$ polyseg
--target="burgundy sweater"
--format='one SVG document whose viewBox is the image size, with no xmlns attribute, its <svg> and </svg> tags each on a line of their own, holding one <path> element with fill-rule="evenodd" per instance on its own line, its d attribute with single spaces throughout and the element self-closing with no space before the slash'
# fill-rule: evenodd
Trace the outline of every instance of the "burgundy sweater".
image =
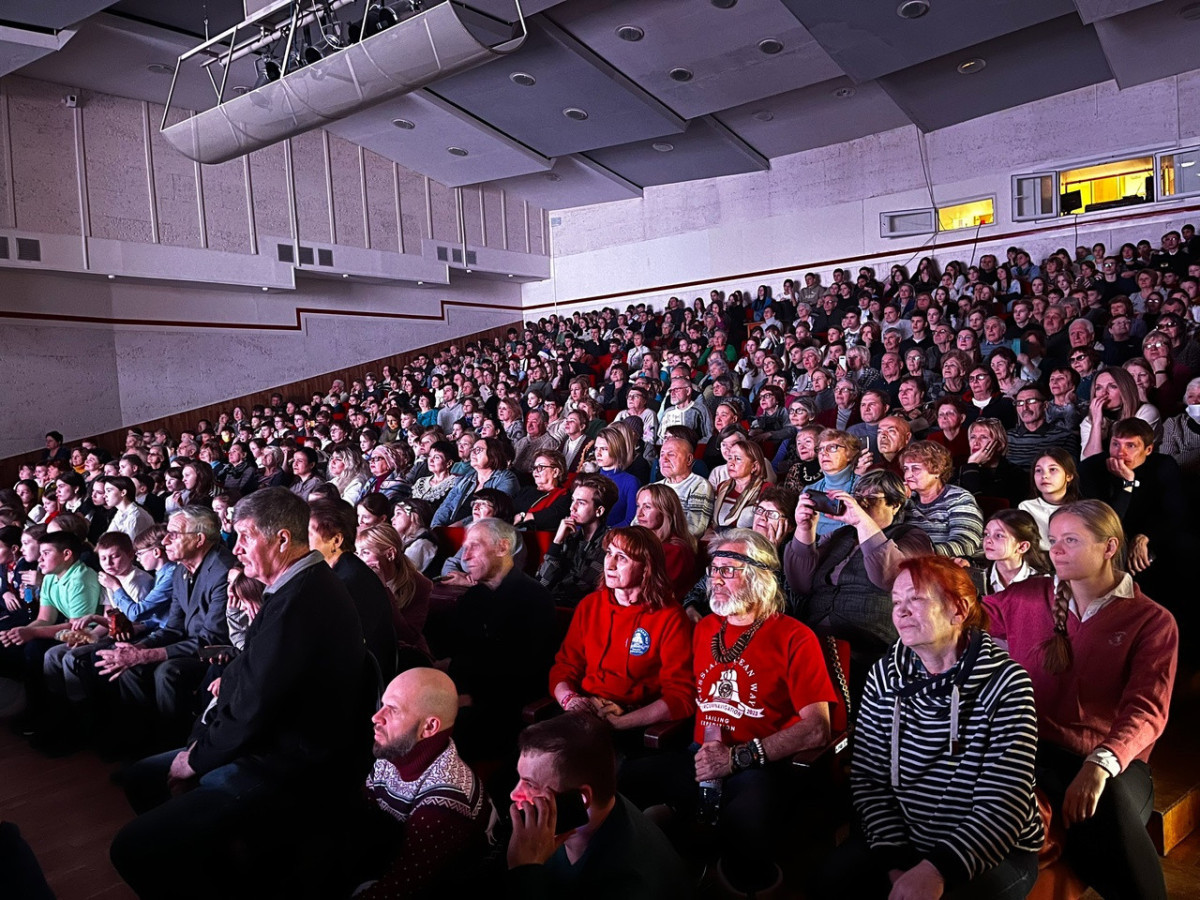
<svg viewBox="0 0 1200 900">
<path fill-rule="evenodd" d="M 1177 661 L 1178 629 L 1172 614 L 1145 596 L 1136 585 L 1132 598 L 1116 598 L 1084 623 L 1072 611 L 1068 617 L 1068 636 L 1073 649 L 1073 666 L 1058 676 L 1044 670 L 1040 645 L 1053 634 L 1052 606 L 1054 582 L 1050 577 L 1036 577 L 1017 583 L 1006 591 L 982 599 L 991 621 L 990 635 L 1008 642 L 1009 654 L 1028 671 L 1033 683 L 1040 738 L 1085 757 L 1102 745 L 1117 755 L 1123 771 L 1134 758 L 1146 761 L 1166 725 Z"/>
</svg>

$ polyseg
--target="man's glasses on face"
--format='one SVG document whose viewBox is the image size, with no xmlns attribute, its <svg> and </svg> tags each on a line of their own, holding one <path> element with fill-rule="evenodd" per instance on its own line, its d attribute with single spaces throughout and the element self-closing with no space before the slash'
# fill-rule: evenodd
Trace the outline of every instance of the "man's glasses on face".
<svg viewBox="0 0 1200 900">
<path fill-rule="evenodd" d="M 1043 401 L 1036 398 L 1029 398 L 1021 400 L 1017 400 L 1014 405 L 1019 408 L 1024 407 L 1041 405 Z"/>
<path fill-rule="evenodd" d="M 706 572 L 709 578 L 718 577 L 725 581 L 739 576 L 744 570 L 745 566 L 715 565 L 711 565 L 707 567 Z"/>
</svg>

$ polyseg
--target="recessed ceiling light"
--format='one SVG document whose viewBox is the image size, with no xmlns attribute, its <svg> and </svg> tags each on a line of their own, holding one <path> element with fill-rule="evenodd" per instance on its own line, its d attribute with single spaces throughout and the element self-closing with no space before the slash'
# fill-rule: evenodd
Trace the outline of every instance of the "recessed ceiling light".
<svg viewBox="0 0 1200 900">
<path fill-rule="evenodd" d="M 847 86 L 836 89 L 832 92 L 833 96 L 840 99 L 846 99 L 855 96 L 857 90 L 853 87 Z"/>
<path fill-rule="evenodd" d="M 553 182 L 557 182 L 561 181 L 561 177 L 558 173 L 551 172 L 544 173 L 544 178 L 549 181 Z"/>
<path fill-rule="evenodd" d="M 1191 3 L 1181 7 L 1178 13 L 1179 17 L 1187 21 L 1196 21 L 1200 20 L 1200 3 Z"/>
<path fill-rule="evenodd" d="M 146 66 L 146 69 L 150 72 L 157 75 L 173 75 L 175 70 L 173 65 L 161 63 L 153 63 Z"/>
<path fill-rule="evenodd" d="M 903 0 L 899 4 L 896 10 L 898 16 L 905 19 L 916 19 L 925 15 L 930 10 L 930 3 L 926 0 Z"/>
<path fill-rule="evenodd" d="M 722 9 L 729 9 L 736 5 L 737 0 L 710 0 L 711 4 L 715 7 Z"/>
<path fill-rule="evenodd" d="M 689 69 L 684 67 L 676 67 L 669 70 L 669 77 L 674 81 L 683 83 L 691 80 L 694 76 L 693 72 Z"/>
<path fill-rule="evenodd" d="M 758 44 L 758 49 L 765 54 L 770 55 L 778 54 L 783 48 L 783 44 L 779 40 L 772 38 L 762 40 Z"/>
<path fill-rule="evenodd" d="M 515 72 L 509 75 L 511 81 L 515 84 L 522 86 L 533 86 L 536 82 L 536 78 L 531 74 L 523 72 Z"/>
<path fill-rule="evenodd" d="M 973 74 L 983 70 L 986 66 L 986 61 L 981 58 L 972 58 L 960 63 L 957 67 L 957 71 L 961 74 Z"/>
<path fill-rule="evenodd" d="M 114 280 L 116 279 L 116 275 L 112 274 L 108 274 L 107 276 L 108 280 Z"/>
<path fill-rule="evenodd" d="M 423 286 L 425 282 L 421 281 L 417 281 L 419 282 L 416 282 L 417 286 Z"/>
<path fill-rule="evenodd" d="M 672 143 L 659 141 L 652 144 L 652 149 L 659 152 L 669 152 L 673 150 L 674 146 Z"/>
<path fill-rule="evenodd" d="M 409 120 L 401 118 L 391 120 L 394 127 L 404 130 L 411 130 L 415 129 L 415 123 Z"/>
<path fill-rule="evenodd" d="M 461 148 L 452 146 L 447 148 L 447 152 L 458 157 L 464 157 L 468 156 L 468 150 Z"/>
<path fill-rule="evenodd" d="M 575 121 L 582 121 L 587 120 L 589 116 L 587 112 L 581 108 L 569 107 L 562 110 L 564 116 Z"/>
<path fill-rule="evenodd" d="M 616 33 L 619 38 L 625 41 L 632 42 L 641 41 L 644 37 L 644 31 L 641 27 L 633 25 L 624 25 L 616 28 Z"/>
<path fill-rule="evenodd" d="M 774 118 L 773 113 L 767 110 L 760 110 L 753 113 L 752 117 L 758 121 L 763 122 L 771 122 Z"/>
<path fill-rule="evenodd" d="M 508 276 L 506 277 L 511 278 L 515 276 L 511 273 L 510 273 L 506 275 Z"/>
</svg>

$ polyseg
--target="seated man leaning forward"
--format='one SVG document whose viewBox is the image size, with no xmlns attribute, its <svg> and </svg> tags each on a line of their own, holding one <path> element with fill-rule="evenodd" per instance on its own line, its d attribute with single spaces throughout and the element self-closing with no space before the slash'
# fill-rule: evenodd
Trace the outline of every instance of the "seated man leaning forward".
<svg viewBox="0 0 1200 900">
<path fill-rule="evenodd" d="M 122 782 L 138 817 L 118 832 L 110 851 L 115 868 L 143 899 L 301 895 L 289 889 L 289 880 L 301 880 L 304 866 L 267 865 L 267 858 L 354 799 L 370 744 L 365 725 L 374 707 L 374 677 L 367 678 L 366 652 L 358 615 L 348 591 L 319 554 L 308 546 L 309 505 L 284 487 L 260 489 L 239 502 L 233 512 L 238 539 L 234 552 L 246 576 L 266 584 L 261 607 L 250 626 L 243 651 L 225 667 L 216 703 L 197 720 L 186 748 L 145 759 L 124 772 Z"/>
<path fill-rule="evenodd" d="M 373 716 L 375 764 L 364 785 L 374 808 L 366 823 L 368 835 L 357 847 L 373 880 L 354 894 L 358 900 L 420 896 L 450 888 L 458 871 L 482 854 L 485 846 L 485 830 L 490 809 L 475 773 L 462 761 L 451 735 L 459 707 L 455 683 L 445 674 L 433 668 L 414 668 L 401 673 L 386 688 L 379 711 Z"/>
</svg>

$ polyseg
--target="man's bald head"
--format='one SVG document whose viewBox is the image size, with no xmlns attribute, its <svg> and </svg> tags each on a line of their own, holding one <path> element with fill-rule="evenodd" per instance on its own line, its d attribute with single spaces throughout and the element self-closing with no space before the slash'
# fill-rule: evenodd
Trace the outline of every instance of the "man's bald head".
<svg viewBox="0 0 1200 900">
<path fill-rule="evenodd" d="M 453 726 L 458 711 L 458 692 L 450 677 L 439 670 L 431 668 L 414 668 L 403 672 L 391 681 L 384 692 L 380 709 L 372 719 L 375 733 L 374 755 L 378 758 L 396 759 L 409 753 L 417 743 Z"/>
</svg>

